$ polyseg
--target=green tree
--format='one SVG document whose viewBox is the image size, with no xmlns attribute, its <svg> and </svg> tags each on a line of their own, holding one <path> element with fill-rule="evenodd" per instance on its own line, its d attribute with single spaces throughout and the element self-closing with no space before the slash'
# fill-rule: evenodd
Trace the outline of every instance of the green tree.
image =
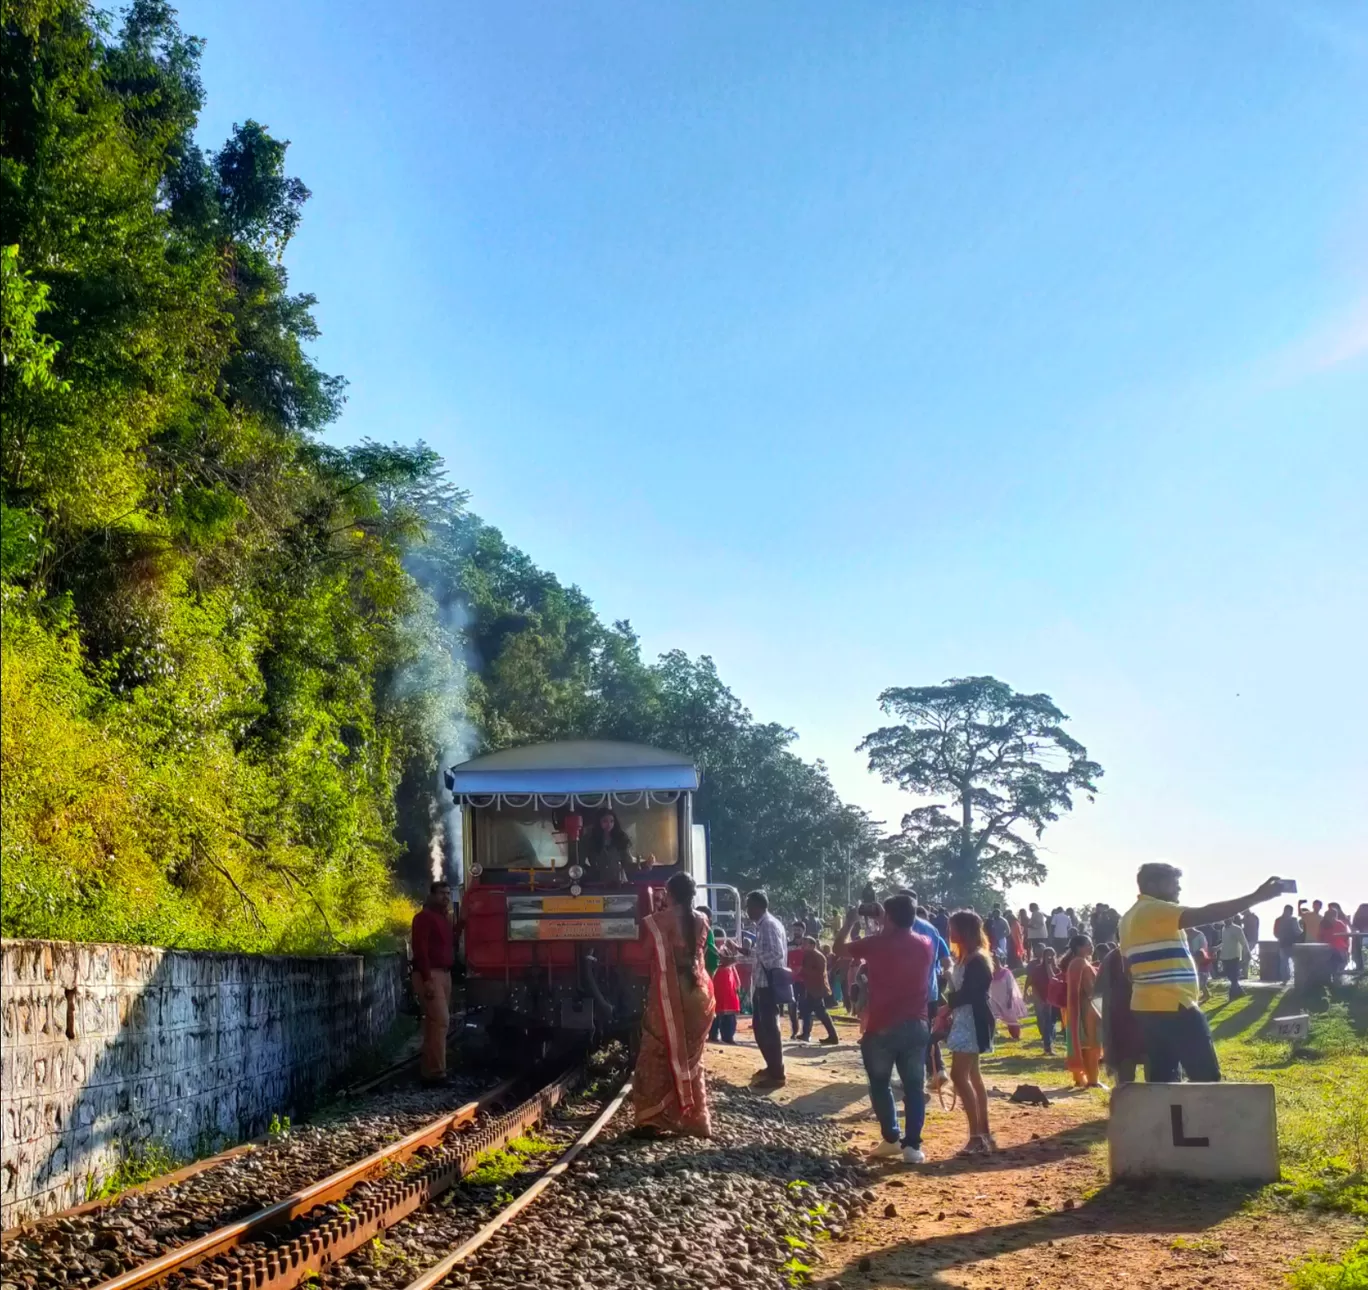
<svg viewBox="0 0 1368 1290">
<path fill-rule="evenodd" d="M 902 722 L 871 732 L 858 747 L 868 754 L 870 769 L 886 781 L 922 798 L 941 798 L 915 807 L 903 819 L 901 837 L 890 842 L 890 866 L 923 891 L 950 902 L 967 903 L 999 898 L 1009 885 L 1041 882 L 1046 871 L 1035 847 L 1046 827 L 1072 808 L 1075 792 L 1093 799 L 1103 770 L 1063 728 L 1067 719 L 1047 694 L 1022 695 L 992 676 L 953 679 L 939 686 L 890 688 L 879 695 L 882 709 Z"/>
</svg>

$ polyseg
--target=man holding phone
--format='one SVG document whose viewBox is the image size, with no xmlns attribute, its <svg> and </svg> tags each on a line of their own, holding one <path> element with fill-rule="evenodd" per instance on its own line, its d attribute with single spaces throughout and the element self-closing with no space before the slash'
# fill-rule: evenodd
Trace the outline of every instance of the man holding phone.
<svg viewBox="0 0 1368 1290">
<path fill-rule="evenodd" d="M 1200 907 L 1185 907 L 1179 904 L 1181 870 L 1165 863 L 1142 864 L 1137 875 L 1139 897 L 1120 922 L 1120 945 L 1132 983 L 1132 1008 L 1146 1039 L 1146 1082 L 1178 1082 L 1183 1075 L 1195 1082 L 1217 1082 L 1222 1077 L 1206 1018 L 1200 1007 L 1197 969 L 1182 931 L 1188 928 L 1233 919 L 1236 915 L 1285 891 L 1288 883 L 1272 877 L 1249 895 Z"/>
</svg>

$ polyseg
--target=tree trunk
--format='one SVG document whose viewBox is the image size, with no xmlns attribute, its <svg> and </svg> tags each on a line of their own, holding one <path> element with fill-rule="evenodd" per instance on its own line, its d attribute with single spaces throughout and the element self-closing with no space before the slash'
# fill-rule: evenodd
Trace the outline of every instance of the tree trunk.
<svg viewBox="0 0 1368 1290">
<path fill-rule="evenodd" d="M 967 779 L 961 783 L 961 798 L 962 820 L 958 871 L 955 877 L 958 890 L 956 894 L 959 903 L 966 904 L 975 885 L 975 857 L 973 844 L 972 781 Z"/>
</svg>

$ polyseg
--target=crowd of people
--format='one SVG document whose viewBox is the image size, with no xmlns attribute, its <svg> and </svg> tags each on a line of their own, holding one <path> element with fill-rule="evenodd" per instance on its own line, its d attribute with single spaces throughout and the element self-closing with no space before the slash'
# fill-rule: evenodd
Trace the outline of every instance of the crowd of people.
<svg viewBox="0 0 1368 1290">
<path fill-rule="evenodd" d="M 1104 1088 L 1103 1072 L 1119 1084 L 1135 1080 L 1142 1069 L 1147 1082 L 1218 1081 L 1221 1068 L 1203 1009 L 1214 968 L 1238 998 L 1259 941 L 1258 907 L 1290 886 L 1273 877 L 1248 894 L 1198 907 L 1180 904 L 1181 872 L 1168 864 L 1146 864 L 1137 875 L 1138 897 L 1125 913 L 1099 902 L 1082 918 L 1074 909 L 954 910 L 921 904 L 911 890 L 898 890 L 879 900 L 871 888 L 833 931 L 803 904 L 786 924 L 773 912 L 764 891 L 749 893 L 739 935 L 725 936 L 706 907 L 693 907 L 694 886 L 684 874 L 670 879 L 670 909 L 647 919 L 661 983 L 653 977 L 634 1092 L 639 1132 L 708 1132 L 703 1057 L 706 1041 L 735 1044 L 738 1018 L 748 1011 L 763 1064 L 751 1080 L 758 1091 L 786 1084 L 784 1040 L 812 1042 L 814 1022 L 822 1026 L 821 1045 L 841 1042 L 829 1010 L 839 1005 L 857 1019 L 871 1108 L 882 1133 L 874 1155 L 921 1163 L 926 1101 L 952 1085 L 969 1131 L 961 1156 L 985 1155 L 997 1150 L 980 1063 L 1003 1026 L 1014 1039 L 1033 1012 L 1045 1054 L 1060 1054 L 1076 1086 Z M 1312 940 L 1327 945 L 1336 971 L 1363 965 L 1368 903 L 1347 920 L 1339 903 L 1287 905 L 1273 926 L 1284 981 L 1294 945 Z M 673 1018 L 671 979 L 693 995 L 693 1007 L 681 1000 Z M 895 1071 L 903 1089 L 901 1118 L 892 1087 Z"/>
<path fill-rule="evenodd" d="M 838 1005 L 857 1020 L 870 1104 L 883 1138 L 874 1155 L 921 1163 L 926 1100 L 951 1085 L 966 1120 L 968 1138 L 959 1155 L 978 1156 L 997 1150 L 980 1063 L 1002 1025 L 1014 1039 L 1033 1012 L 1045 1054 L 1059 1053 L 1077 1086 L 1103 1088 L 1104 1070 L 1117 1082 L 1133 1081 L 1142 1068 L 1147 1082 L 1218 1081 L 1220 1068 L 1203 1007 L 1215 970 L 1238 998 L 1260 938 L 1257 907 L 1292 887 L 1274 877 L 1248 894 L 1202 906 L 1180 904 L 1181 871 L 1156 862 L 1140 866 L 1137 898 L 1125 914 L 1100 902 L 1083 917 L 1071 908 L 974 911 L 923 904 L 906 888 L 879 898 L 871 887 L 833 928 L 802 904 L 787 925 L 772 911 L 765 891 L 753 891 L 745 898 L 744 921 L 729 937 L 712 911 L 695 903 L 696 885 L 686 873 L 670 876 L 661 907 L 643 920 L 651 972 L 633 1081 L 636 1133 L 710 1135 L 704 1062 L 706 1043 L 734 1044 L 740 1016 L 748 1012 L 763 1063 L 751 1082 L 760 1091 L 786 1084 L 784 1025 L 790 1041 L 812 1041 L 814 1023 L 822 1026 L 821 1045 L 841 1042 L 830 1009 Z M 412 927 L 413 973 L 424 1014 L 424 1080 L 442 1082 L 454 947 L 447 885 L 437 882 Z M 1273 924 L 1278 979 L 1286 982 L 1299 944 L 1323 944 L 1334 973 L 1364 966 L 1368 902 L 1347 919 L 1339 902 L 1286 905 Z M 894 1071 L 904 1090 L 901 1120 L 893 1091 Z"/>
</svg>

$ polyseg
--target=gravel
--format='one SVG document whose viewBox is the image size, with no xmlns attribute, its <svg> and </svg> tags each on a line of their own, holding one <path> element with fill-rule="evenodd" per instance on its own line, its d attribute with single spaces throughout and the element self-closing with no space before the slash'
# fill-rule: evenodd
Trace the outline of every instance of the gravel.
<svg viewBox="0 0 1368 1290">
<path fill-rule="evenodd" d="M 748 1091 L 716 1083 L 712 1087 L 714 1138 L 639 1140 L 629 1135 L 631 1116 L 625 1109 L 555 1186 L 451 1275 L 445 1285 L 471 1290 L 519 1290 L 524 1286 L 603 1290 L 629 1286 L 669 1290 L 706 1284 L 713 1290 L 779 1290 L 805 1275 L 792 1258 L 815 1270 L 827 1239 L 840 1239 L 851 1216 L 864 1205 L 865 1166 L 847 1150 L 843 1133 L 827 1122 L 783 1107 Z M 530 1181 L 550 1157 L 495 1195 L 499 1188 L 458 1187 L 436 1205 L 395 1226 L 384 1238 L 331 1270 L 321 1283 L 328 1290 L 399 1290 L 469 1236 Z M 567 1143 L 583 1130 L 599 1107 L 591 1101 L 572 1104 L 543 1134 Z"/>
<path fill-rule="evenodd" d="M 488 1075 L 455 1076 L 451 1085 L 440 1089 L 402 1088 L 379 1091 L 361 1100 L 328 1109 L 308 1125 L 292 1127 L 288 1133 L 247 1154 L 225 1162 L 169 1188 L 128 1196 L 97 1212 L 43 1223 L 0 1248 L 0 1271 L 4 1285 L 29 1290 L 52 1286 L 93 1284 L 267 1206 L 419 1128 L 441 1114 L 473 1099 L 495 1082 Z"/>
</svg>

